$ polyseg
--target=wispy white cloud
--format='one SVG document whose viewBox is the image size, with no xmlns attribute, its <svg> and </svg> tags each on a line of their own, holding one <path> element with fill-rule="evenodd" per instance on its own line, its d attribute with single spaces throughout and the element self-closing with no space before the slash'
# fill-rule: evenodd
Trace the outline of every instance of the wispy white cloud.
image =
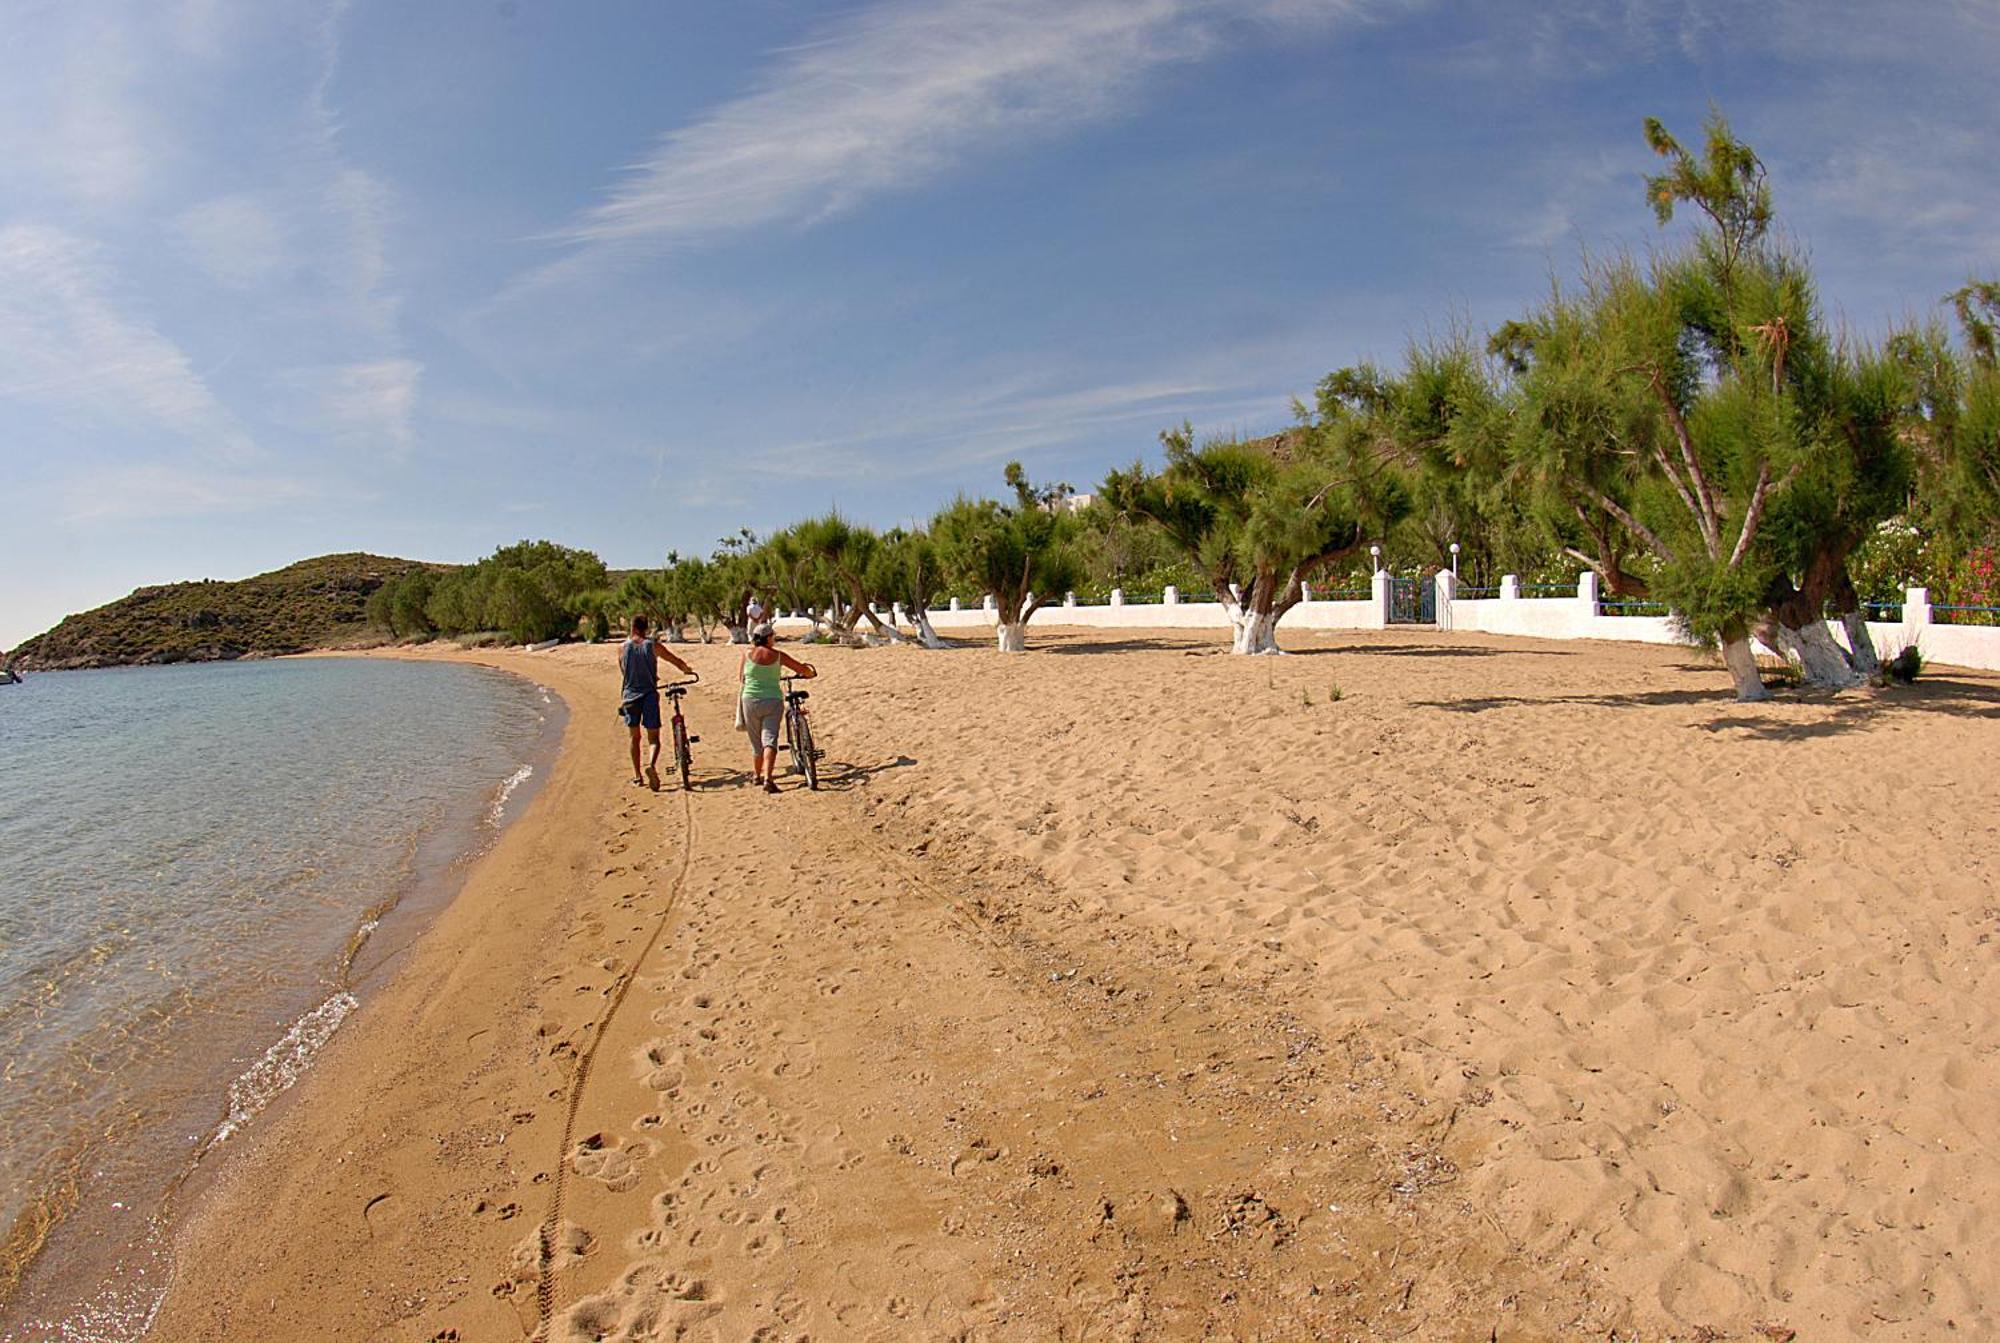
<svg viewBox="0 0 2000 1343">
<path fill-rule="evenodd" d="M 1134 103 L 1162 68 L 1211 54 L 1244 24 L 1324 23 L 1389 7 L 1385 0 L 891 0 L 862 11 L 781 57 L 755 90 L 668 134 L 607 198 L 556 233 L 576 250 L 534 278 L 555 279 L 607 253 L 696 242 L 780 221 L 811 221 L 844 211 L 864 199 L 933 178 L 974 152 L 1111 116 Z"/>
<path fill-rule="evenodd" d="M 423 366 L 413 359 L 393 357 L 327 367 L 292 370 L 279 381 L 296 400 L 283 418 L 309 431 L 319 431 L 346 445 L 400 455 L 408 452 L 415 442 L 413 419 Z"/>
<path fill-rule="evenodd" d="M 926 397 L 921 407 L 856 414 L 858 428 L 849 433 L 784 441 L 748 452 L 730 463 L 730 472 L 793 480 L 850 481 L 864 479 L 894 459 L 903 475 L 930 476 L 961 474 L 967 467 L 1084 440 L 1107 429 L 1138 426 L 1133 441 L 1144 445 L 1155 431 L 1190 416 L 1211 426 L 1241 415 L 1285 418 L 1284 398 L 1242 382 L 1223 383 L 1203 376 L 1105 384 L 1054 390 L 1021 379 L 960 395 Z"/>
<path fill-rule="evenodd" d="M 241 460 L 255 453 L 249 437 L 212 391 L 184 351 L 148 321 L 121 306 L 116 275 L 97 246 L 58 228 L 21 224 L 0 229 L 0 398 L 34 402 L 82 420 L 167 428 L 217 455 Z"/>
<path fill-rule="evenodd" d="M 377 176 L 349 162 L 341 146 L 342 120 L 333 98 L 342 58 L 340 29 L 349 8 L 349 0 L 331 0 L 315 32 L 319 71 L 306 100 L 306 114 L 316 153 L 324 165 L 325 179 L 318 204 L 338 228 L 339 263 L 344 270 L 342 290 L 351 297 L 353 322 L 366 333 L 379 340 L 396 344 L 402 303 L 392 284 L 388 239 L 393 200 L 389 187 Z"/>
<path fill-rule="evenodd" d="M 318 492 L 303 479 L 251 470 L 151 463 L 108 468 L 64 483 L 62 513 L 68 522 L 157 520 L 254 511 L 312 497 Z"/>
<path fill-rule="evenodd" d="M 2000 187 L 1990 171 L 1992 137 L 1963 130 L 1928 128 L 1918 139 L 1922 152 L 1912 152 L 1910 135 L 1879 135 L 1845 141 L 1810 169 L 1804 192 L 1813 205 L 1864 231 L 1869 246 L 1878 254 L 1958 255 L 1989 263 L 2000 254 Z"/>
<path fill-rule="evenodd" d="M 289 259 L 281 225 L 274 212 L 250 194 L 238 194 L 207 200 L 180 213 L 174 225 L 198 266 L 212 281 L 238 291 L 252 290 L 280 276 L 288 267 Z"/>
</svg>

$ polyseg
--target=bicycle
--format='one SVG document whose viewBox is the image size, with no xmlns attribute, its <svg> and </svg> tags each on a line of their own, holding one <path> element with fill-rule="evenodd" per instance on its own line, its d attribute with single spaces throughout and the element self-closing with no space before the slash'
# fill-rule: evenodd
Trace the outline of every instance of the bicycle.
<svg viewBox="0 0 2000 1343">
<path fill-rule="evenodd" d="M 787 688 L 785 695 L 784 723 L 788 748 L 792 757 L 794 771 L 804 777 L 810 790 L 817 791 L 819 787 L 818 763 L 824 752 L 813 745 L 808 711 L 803 704 L 810 696 L 806 690 Z M 781 679 L 788 688 L 798 677 L 787 676 Z"/>
<path fill-rule="evenodd" d="M 682 709 L 682 700 L 688 689 L 701 680 L 697 672 L 691 679 L 673 682 L 663 688 L 664 695 L 670 700 L 672 711 L 671 720 L 673 748 L 683 791 L 691 791 L 691 744 L 699 742 L 700 737 L 688 733 Z"/>
</svg>

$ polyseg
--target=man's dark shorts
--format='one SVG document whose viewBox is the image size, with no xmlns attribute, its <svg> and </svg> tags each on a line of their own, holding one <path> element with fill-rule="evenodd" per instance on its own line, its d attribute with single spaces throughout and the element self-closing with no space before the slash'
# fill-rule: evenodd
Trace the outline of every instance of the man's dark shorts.
<svg viewBox="0 0 2000 1343">
<path fill-rule="evenodd" d="M 647 693 L 639 699 L 622 704 L 620 712 L 624 722 L 629 727 L 636 728 L 641 726 L 656 731 L 661 728 L 660 699 L 657 691 Z"/>
</svg>

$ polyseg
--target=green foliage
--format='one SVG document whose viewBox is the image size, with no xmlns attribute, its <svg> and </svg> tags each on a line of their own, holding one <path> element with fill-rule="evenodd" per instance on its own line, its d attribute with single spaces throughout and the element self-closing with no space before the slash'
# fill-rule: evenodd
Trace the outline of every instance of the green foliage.
<svg viewBox="0 0 2000 1343">
<path fill-rule="evenodd" d="M 1952 306 L 1958 318 L 1969 353 L 1975 364 L 1991 370 L 2000 361 L 1995 332 L 2000 329 L 2000 281 L 1974 281 L 1949 294 L 1946 299 Z"/>
<path fill-rule="evenodd" d="M 1717 564 L 1700 555 L 1692 555 L 1661 567 L 1654 590 L 1656 596 L 1671 606 L 1676 624 L 1694 641 L 1709 643 L 1743 637 L 1748 621 L 1764 608 L 1768 575 L 1759 570 Z"/>
<path fill-rule="evenodd" d="M 463 635 L 479 631 L 500 631 L 516 642 L 538 642 L 591 631 L 608 623 L 608 574 L 601 560 L 594 554 L 545 541 L 524 541 L 500 548 L 478 563 L 434 573 L 412 572 L 389 583 L 370 608 L 370 617 L 379 627 L 401 638 Z"/>
<path fill-rule="evenodd" d="M 1245 612 L 1282 614 L 1302 597 L 1301 586 L 1356 551 L 1365 541 L 1364 512 L 1384 513 L 1383 501 L 1394 497 L 1400 512 L 1402 495 L 1386 490 L 1370 492 L 1375 484 L 1351 468 L 1353 437 L 1342 432 L 1353 414 L 1343 396 L 1368 405 L 1374 384 L 1361 372 L 1329 378 L 1334 390 L 1323 387 L 1321 420 L 1289 434 L 1249 443 L 1218 439 L 1196 446 L 1190 425 L 1161 434 L 1166 462 L 1156 473 L 1140 463 L 1107 476 L 1101 494 L 1110 509 L 1149 521 L 1220 598 L 1240 590 Z"/>
<path fill-rule="evenodd" d="M 907 611 L 928 610 L 943 589 L 947 579 L 945 560 L 935 539 L 923 530 L 893 529 L 882 536 L 871 557 L 865 575 L 865 588 L 878 601 L 903 604 Z"/>
<path fill-rule="evenodd" d="M 1066 485 L 1032 485 L 1018 461 L 1007 465 L 1004 479 L 1015 495 L 1009 503 L 960 497 L 936 516 L 929 529 L 946 569 L 961 582 L 994 596 L 1002 625 L 1024 624 L 1045 603 L 1061 600 L 1083 574 L 1075 543 L 1077 524 L 1065 504 L 1071 489 Z"/>
<path fill-rule="evenodd" d="M 1917 643 L 1911 642 L 1899 649 L 1897 653 L 1882 663 L 1881 676 L 1883 683 L 1909 685 L 1921 675 L 1924 668 L 1924 660 Z"/>
<path fill-rule="evenodd" d="M 1737 261 L 1764 238 L 1773 217 L 1773 203 L 1762 163 L 1748 145 L 1735 139 L 1720 111 L 1712 111 L 1704 125 L 1704 151 L 1699 157 L 1679 144 L 1657 118 L 1646 118 L 1643 131 L 1649 148 L 1668 162 L 1667 172 L 1646 178 L 1647 199 L 1660 225 L 1670 223 L 1678 205 L 1691 204 L 1707 218 L 1711 229 L 1700 245 L 1710 253 L 1725 281 L 1733 274 Z"/>
</svg>

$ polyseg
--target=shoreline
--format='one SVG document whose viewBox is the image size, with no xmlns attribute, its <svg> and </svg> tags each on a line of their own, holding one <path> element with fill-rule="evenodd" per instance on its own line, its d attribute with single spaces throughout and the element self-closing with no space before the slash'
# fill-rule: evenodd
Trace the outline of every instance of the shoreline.
<svg viewBox="0 0 2000 1343">
<path fill-rule="evenodd" d="M 368 990 L 361 1006 L 330 1040 L 305 1075 L 262 1115 L 227 1161 L 204 1176 L 176 1220 L 169 1282 L 145 1338 L 175 1337 L 184 1301 L 207 1294 L 201 1283 L 235 1280 L 237 1266 L 193 1261 L 209 1241 L 229 1242 L 247 1204 L 263 1204 L 269 1181 L 288 1184 L 284 1155 L 347 1102 L 341 1098 L 365 1086 L 375 1060 L 382 1051 L 400 1052 L 395 1040 L 405 1013 L 422 1008 L 440 978 L 452 978 L 451 965 L 491 946 L 479 935 L 524 913 L 518 901 L 501 910 L 492 909 L 497 889 L 508 885 L 511 851 L 549 841 L 549 833 L 563 829 L 551 795 L 573 784 L 581 722 L 570 691 L 556 681 L 484 650 L 417 646 L 359 650 L 315 650 L 297 655 L 306 658 L 382 658 L 410 661 L 443 661 L 485 668 L 537 686 L 550 697 L 552 728 L 532 774 L 504 802 L 512 811 L 489 842 L 454 861 L 449 893 L 432 895 L 420 924 L 375 933 L 357 950 L 353 981 Z M 469 1033 L 474 1040 L 488 1031 L 479 1025 Z M 524 969 L 529 957 L 509 962 Z"/>
<path fill-rule="evenodd" d="M 111 1274 L 96 1282 L 68 1282 L 56 1261 L 76 1236 L 101 1237 L 103 1230 L 78 1224 L 68 1212 L 46 1230 L 4 1304 L 17 1317 L 4 1339 L 68 1338 L 79 1327 L 91 1340 L 144 1338 L 164 1301 L 165 1289 L 134 1285 L 152 1272 L 171 1273 L 174 1243 L 194 1210 L 253 1133 L 287 1109 L 302 1082 L 314 1075 L 323 1052 L 365 1008 L 379 978 L 457 896 L 471 870 L 539 791 L 561 749 L 568 706 L 530 678 L 506 667 L 485 669 L 542 691 L 541 723 L 515 772 L 495 787 L 407 833 L 406 870 L 378 900 L 360 911 L 332 960 L 311 967 L 321 996 L 303 1000 L 270 1038 L 247 1043 L 240 1070 L 219 1077 L 212 1120 L 193 1137 L 178 1169 L 165 1174 L 143 1226 L 116 1255 Z M 353 657 L 354 649 L 316 650 L 301 657 Z"/>
</svg>

